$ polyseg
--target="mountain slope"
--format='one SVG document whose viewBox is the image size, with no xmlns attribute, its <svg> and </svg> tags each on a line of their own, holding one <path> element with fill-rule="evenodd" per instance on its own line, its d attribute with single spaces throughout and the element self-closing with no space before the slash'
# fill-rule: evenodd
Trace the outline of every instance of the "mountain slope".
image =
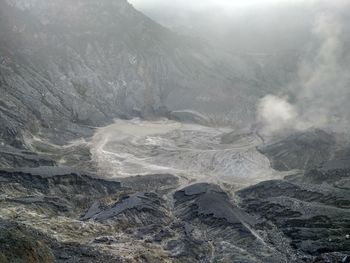
<svg viewBox="0 0 350 263">
<path fill-rule="evenodd" d="M 79 134 L 89 134 L 89 129 L 85 126 L 97 126 L 105 124 L 115 117 L 124 117 L 137 116 L 148 117 L 164 115 L 173 110 L 194 110 L 211 117 L 213 123 L 245 123 L 253 119 L 256 99 L 285 82 L 288 74 L 277 76 L 275 85 L 268 69 L 265 71 L 255 58 L 247 56 L 226 54 L 199 43 L 194 39 L 182 37 L 158 25 L 136 10 L 124 0 L 82 1 L 0 0 L 0 87 L 2 94 L 0 104 L 1 136 L 6 143 L 18 146 L 22 140 L 22 131 L 48 136 L 57 143 L 63 143 Z M 60 130 L 60 136 L 53 134 Z"/>
</svg>

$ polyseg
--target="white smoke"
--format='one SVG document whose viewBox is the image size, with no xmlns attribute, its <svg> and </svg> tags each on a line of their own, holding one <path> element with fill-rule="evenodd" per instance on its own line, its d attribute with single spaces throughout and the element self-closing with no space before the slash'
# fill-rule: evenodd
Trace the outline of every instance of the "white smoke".
<svg viewBox="0 0 350 263">
<path fill-rule="evenodd" d="M 299 78 L 294 85 L 294 89 L 292 93 L 296 99 L 294 104 L 289 103 L 286 97 L 281 97 L 269 95 L 260 100 L 257 106 L 257 118 L 263 125 L 264 133 L 269 134 L 281 132 L 287 129 L 296 129 L 300 130 L 312 127 L 310 126 L 322 128 L 329 127 L 340 129 L 347 126 L 350 115 L 348 103 L 350 92 L 350 76 L 346 61 L 343 57 L 344 53 L 344 46 L 342 25 L 339 20 L 335 15 L 328 13 L 323 13 L 316 19 L 313 31 L 315 42 L 311 45 L 310 50 L 301 63 L 299 69 Z"/>
<path fill-rule="evenodd" d="M 314 122 L 316 126 L 323 126 L 337 122 L 347 122 L 348 116 L 342 107 L 347 106 L 347 98 L 349 98 L 349 71 L 345 64 L 342 63 L 343 47 L 342 34 L 342 26 L 338 19 L 333 15 L 326 13 L 318 17 L 313 32 L 321 44 L 313 60 L 309 61 L 305 61 L 301 64 L 299 72 L 300 80 L 302 87 L 301 91 L 298 95 L 298 107 L 303 111 L 303 118 L 310 122 Z"/>
<path fill-rule="evenodd" d="M 293 105 L 289 103 L 286 97 L 284 98 L 272 95 L 267 95 L 259 101 L 257 108 L 258 114 L 258 121 L 264 124 L 264 132 L 268 134 L 273 134 L 282 130 L 286 129 L 291 128 L 298 118 L 298 114 L 296 109 Z"/>
</svg>

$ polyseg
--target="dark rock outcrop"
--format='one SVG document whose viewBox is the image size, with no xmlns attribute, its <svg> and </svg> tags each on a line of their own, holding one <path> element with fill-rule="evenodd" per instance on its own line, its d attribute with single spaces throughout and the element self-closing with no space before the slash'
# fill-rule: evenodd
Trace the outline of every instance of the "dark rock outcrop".
<svg viewBox="0 0 350 263">
<path fill-rule="evenodd" d="M 170 190 L 173 189 L 177 188 L 179 183 L 179 178 L 173 175 L 169 174 L 154 174 L 156 175 L 152 175 L 134 176 L 125 178 L 121 178 L 120 181 L 123 187 L 128 187 L 141 192 L 146 192 L 144 191 L 151 192 L 158 192 L 165 193 Z"/>
<path fill-rule="evenodd" d="M 295 169 L 305 170 L 315 167 L 331 159 L 335 149 L 335 138 L 322 130 L 317 129 L 293 134 L 277 142 L 266 145 L 258 148 L 258 150 L 269 158 L 273 168 L 280 171 L 287 171 Z"/>
<path fill-rule="evenodd" d="M 26 228 L 15 223 L 7 222 L 9 221 L 0 220 L 0 262 L 6 263 L 17 262 L 23 263 L 27 262 L 30 263 L 41 262 L 46 263 L 50 263 L 54 262 L 54 257 L 52 252 L 49 246 L 41 239 L 31 233 Z"/>
<path fill-rule="evenodd" d="M 125 262 L 122 258 L 108 253 L 99 251 L 90 247 L 78 244 L 70 243 L 61 243 L 31 228 L 24 225 L 4 220 L 0 220 L 0 261 L 3 263 L 10 263 L 14 262 L 23 263 L 48 263 L 57 262 L 74 263 L 79 262 L 92 263 L 107 262 L 120 263 Z"/>
<path fill-rule="evenodd" d="M 81 174 L 80 172 L 70 168 L 58 167 L 40 167 L 38 168 L 8 169 L 0 171 L 0 181 L 1 187 L 5 192 L 9 185 L 16 183 L 16 187 L 21 186 L 29 192 L 37 191 L 43 194 L 55 195 L 61 198 L 70 198 L 70 195 L 75 195 L 84 194 L 87 196 L 98 196 L 109 195 L 115 193 L 122 188 L 120 182 L 108 181 L 89 175 Z"/>
<path fill-rule="evenodd" d="M 95 178 L 91 176 L 82 174 L 69 168 L 55 167 L 39 167 L 41 168 L 9 169 L 0 171 L 0 192 L 3 204 L 7 203 L 10 207 L 20 203 L 29 209 L 36 211 L 45 211 L 50 214 L 70 216 L 76 216 L 80 213 L 88 206 L 96 200 L 103 198 L 107 196 L 116 195 L 122 192 L 122 188 L 119 182 L 109 181 Z"/>
<path fill-rule="evenodd" d="M 254 219 L 240 210 L 239 208 L 234 206 L 230 201 L 228 195 L 218 186 L 205 183 L 200 184 L 194 184 L 176 192 L 174 196 L 175 200 L 175 206 L 180 207 L 182 203 L 187 203 L 182 211 L 181 215 L 184 219 L 189 220 L 200 218 L 205 221 L 207 220 L 220 221 L 224 224 L 241 225 L 242 229 L 242 232 L 248 232 L 243 223 L 254 225 Z"/>
<path fill-rule="evenodd" d="M 255 225 L 259 223 L 256 219 L 239 208 L 231 202 L 228 196 L 219 186 L 205 183 L 200 184 L 195 184 L 178 191 L 174 195 L 176 213 L 180 219 L 186 222 L 185 231 L 193 243 L 198 236 L 202 236 L 200 240 L 204 240 L 206 245 L 216 249 L 212 253 L 211 260 L 217 261 L 244 262 L 287 262 L 288 255 L 272 249 L 269 246 L 255 229 Z M 289 262 L 293 262 L 293 258 L 289 257 Z M 175 248 L 181 245 L 176 245 Z M 193 244 L 192 247 L 197 247 Z"/>
<path fill-rule="evenodd" d="M 164 206 L 164 201 L 157 194 L 151 193 L 137 193 L 132 195 L 123 197 L 114 204 L 107 207 L 104 207 L 95 202 L 89 209 L 82 217 L 82 220 L 87 220 L 91 219 L 104 222 L 105 221 L 118 220 L 118 219 L 126 222 L 131 225 L 142 224 L 140 225 L 161 224 L 166 224 L 167 222 L 166 208 Z"/>
<path fill-rule="evenodd" d="M 217 185 L 204 183 L 191 185 L 175 192 L 170 199 L 172 188 L 168 187 L 156 193 L 137 191 L 139 184 L 135 189 L 122 187 L 121 183 L 99 179 L 68 168 L 50 167 L 0 170 L 0 209 L 2 217 L 7 220 L 0 220 L 0 227 L 8 228 L 9 232 L 2 232 L 12 238 L 13 249 L 22 248 L 31 252 L 17 255 L 21 258 L 31 256 L 35 262 L 52 262 L 44 260 L 53 260 L 59 262 L 127 262 L 120 255 L 132 255 L 133 260 L 140 262 L 154 262 L 168 260 L 175 262 L 205 262 L 209 261 L 250 262 L 311 262 L 318 257 L 325 259 L 340 259 L 345 257 L 348 252 L 349 241 L 347 235 L 349 228 L 349 190 L 338 186 L 345 177 L 333 177 L 333 181 L 318 183 L 311 183 L 307 175 L 295 175 L 282 180 L 269 181 L 238 191 L 239 206 Z M 11 257 L 15 250 L 0 254 L 1 259 Z"/>
<path fill-rule="evenodd" d="M 50 166 L 54 166 L 57 164 L 53 160 L 46 156 L 44 156 L 34 153 L 30 151 L 23 150 L 8 146 L 0 146 L 0 167 L 29 167 Z"/>
<path fill-rule="evenodd" d="M 245 211 L 251 214 L 263 218 L 274 225 L 284 233 L 291 241 L 291 246 L 307 254 L 317 256 L 322 260 L 314 262 L 341 262 L 341 259 L 350 253 L 350 240 L 348 234 L 350 230 L 350 189 L 346 186 L 346 182 L 350 179 L 349 166 L 344 163 L 345 159 L 340 160 L 332 160 L 323 164 L 321 167 L 309 170 L 305 174 L 301 174 L 290 176 L 283 180 L 268 181 L 242 190 L 237 193 L 241 200 L 241 204 Z M 334 258 L 330 261 L 327 261 L 329 258 Z"/>
</svg>

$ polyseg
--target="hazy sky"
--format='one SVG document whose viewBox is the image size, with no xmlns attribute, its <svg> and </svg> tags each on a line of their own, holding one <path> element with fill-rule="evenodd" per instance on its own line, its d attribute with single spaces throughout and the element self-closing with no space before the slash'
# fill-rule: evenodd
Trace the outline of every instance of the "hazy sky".
<svg viewBox="0 0 350 263">
<path fill-rule="evenodd" d="M 335 5 L 345 5 L 350 1 L 346 0 L 175 0 L 177 1 L 171 0 L 129 0 L 129 2 L 140 8 L 148 7 L 167 6 L 180 6 L 188 8 L 199 8 L 211 6 L 234 7 L 252 7 L 263 6 L 273 4 L 311 4 L 324 2 L 325 3 L 331 3 Z"/>
<path fill-rule="evenodd" d="M 220 44 L 231 47 L 236 50 L 262 51 L 269 49 L 275 43 L 283 48 L 290 43 L 293 47 L 295 42 L 290 36 L 300 39 L 309 34 L 308 29 L 313 21 L 312 14 L 307 12 L 313 8 L 304 8 L 304 6 L 309 6 L 317 0 L 176 0 L 128 0 L 136 8 L 163 25 L 181 33 L 200 37 L 210 41 L 214 40 L 216 44 Z M 259 50 L 255 47 L 257 42 L 259 42 Z M 274 36 L 278 36 L 278 40 L 274 39 Z"/>
<path fill-rule="evenodd" d="M 318 1 L 316 0 L 189 0 L 191 1 L 185 0 L 179 0 L 175 1 L 171 0 L 128 0 L 137 7 L 142 8 L 158 8 L 159 6 L 166 7 L 166 6 L 173 7 L 180 7 L 188 9 L 191 8 L 199 9 L 204 8 L 216 6 L 215 7 L 233 8 L 242 7 L 255 7 L 273 4 L 284 4 L 289 3 L 287 4 L 304 3 L 310 3 Z"/>
<path fill-rule="evenodd" d="M 199 37 L 219 43 L 236 50 L 242 50 L 262 52 L 277 49 L 300 49 L 309 39 L 314 21 L 320 13 L 325 12 L 337 13 L 342 12 L 346 14 L 350 9 L 350 0 L 175 0 L 128 0 L 136 8 L 163 25 L 181 33 Z"/>
<path fill-rule="evenodd" d="M 246 13 L 258 13 L 264 10 L 270 10 L 294 8 L 305 9 L 322 10 L 326 9 L 335 10 L 346 9 L 350 7 L 350 0 L 175 0 L 127 0 L 138 9 L 149 15 L 153 15 L 157 18 L 165 19 L 166 16 L 171 17 L 177 17 L 188 14 L 198 14 L 206 11 L 218 14 L 223 13 L 232 17 L 238 15 L 243 15 Z"/>
<path fill-rule="evenodd" d="M 349 75 L 350 55 L 350 0 L 175 0 L 129 0 L 136 8 L 160 23 L 181 33 L 199 37 L 229 51 L 248 54 L 265 53 L 274 54 L 280 52 L 287 54 L 295 51 L 303 56 L 295 61 L 293 56 L 288 57 L 289 64 L 295 64 L 298 69 L 298 76 L 290 83 L 286 83 L 286 87 L 281 87 L 282 92 L 268 95 L 259 102 L 257 109 L 257 118 L 264 123 L 266 132 L 271 133 L 291 127 L 302 129 L 314 126 L 319 127 L 331 123 L 348 128 L 350 120 L 350 113 L 346 112 L 348 101 L 350 79 Z M 294 98 L 294 102 L 289 100 L 289 94 Z"/>
</svg>

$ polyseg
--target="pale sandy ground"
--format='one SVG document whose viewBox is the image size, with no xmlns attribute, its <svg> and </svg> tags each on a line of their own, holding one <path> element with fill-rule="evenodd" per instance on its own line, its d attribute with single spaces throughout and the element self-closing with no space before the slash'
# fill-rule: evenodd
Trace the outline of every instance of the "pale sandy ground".
<svg viewBox="0 0 350 263">
<path fill-rule="evenodd" d="M 258 136 L 248 135 L 231 144 L 221 144 L 221 136 L 231 130 L 227 128 L 214 128 L 191 124 L 182 124 L 178 122 L 166 120 L 150 121 L 142 121 L 138 119 L 132 120 L 116 120 L 114 124 L 98 129 L 91 141 L 91 147 L 92 159 L 96 164 L 101 174 L 113 178 L 117 178 L 137 175 L 158 174 L 170 173 L 178 176 L 187 182 L 209 182 L 218 183 L 223 182 L 239 184 L 246 186 L 264 180 L 278 178 L 283 175 L 271 169 L 268 159 L 255 149 L 261 142 Z"/>
</svg>

